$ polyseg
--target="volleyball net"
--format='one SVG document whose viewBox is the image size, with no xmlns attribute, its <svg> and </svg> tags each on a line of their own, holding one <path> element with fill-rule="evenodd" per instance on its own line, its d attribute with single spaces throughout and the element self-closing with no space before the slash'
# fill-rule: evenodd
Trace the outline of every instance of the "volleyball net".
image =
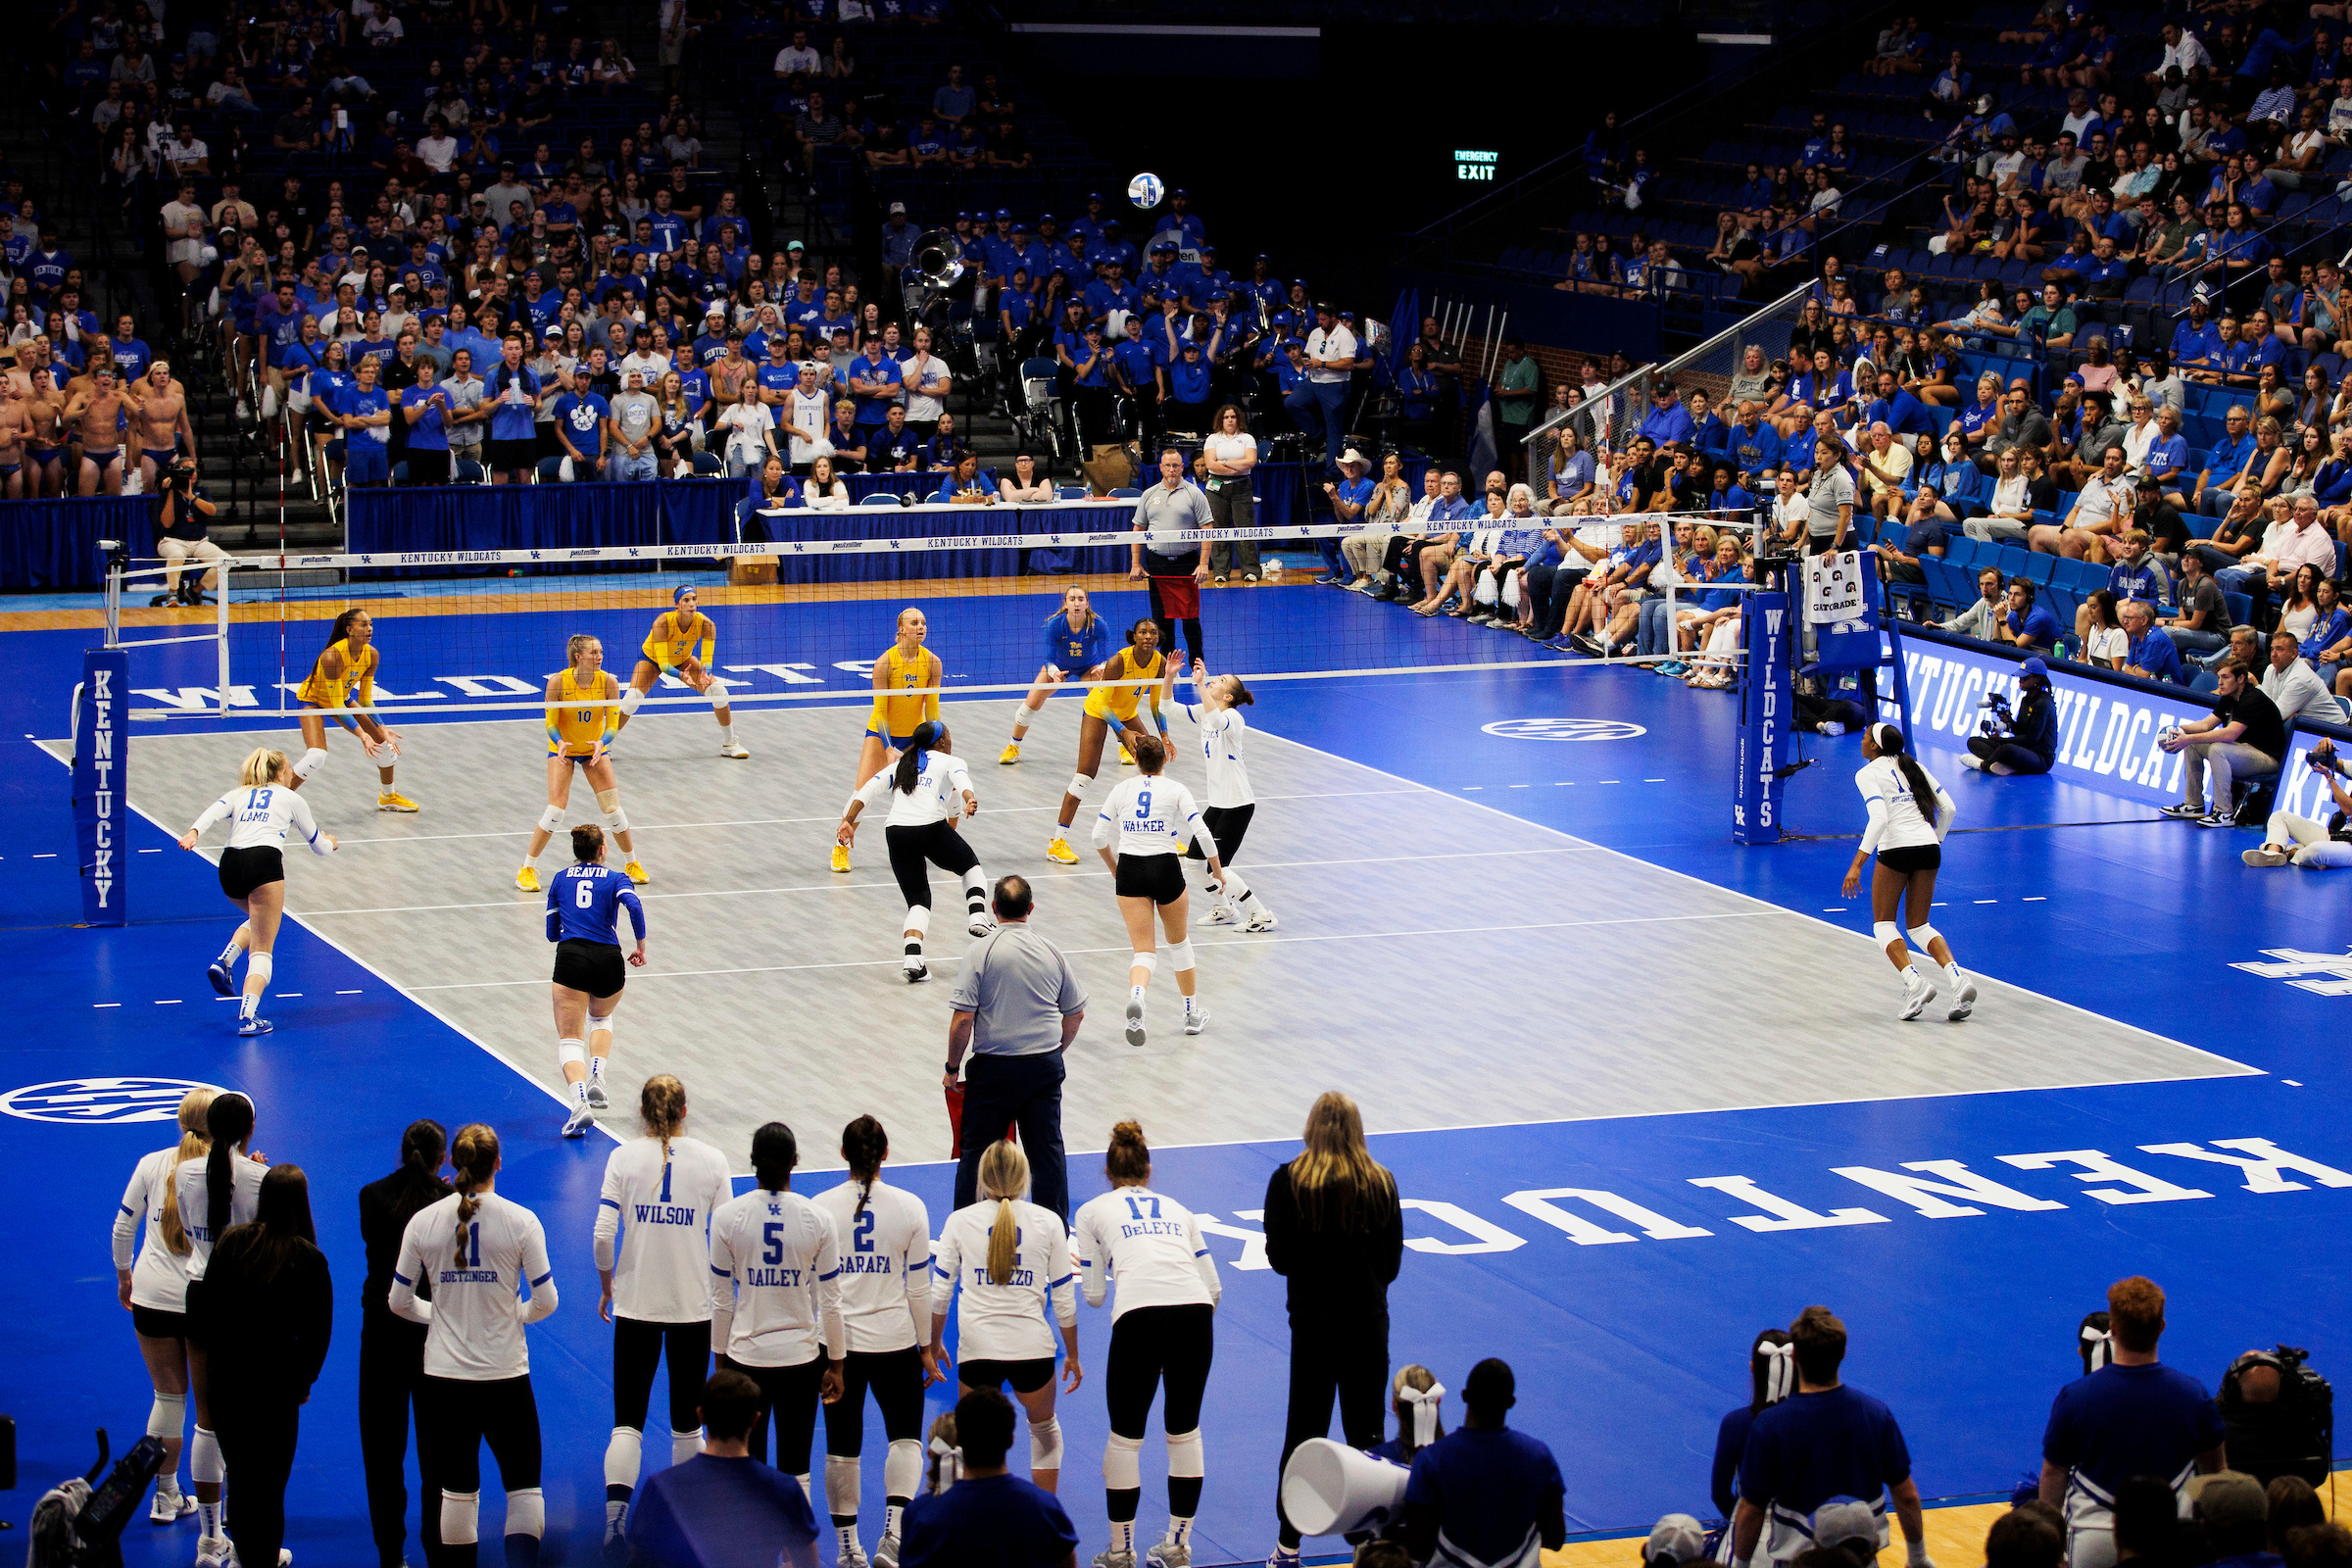
<svg viewBox="0 0 2352 1568">
<path fill-rule="evenodd" d="M 290 712 L 342 616 L 365 612 L 376 660 L 368 705 L 382 716 L 539 716 L 549 676 L 566 666 L 572 637 L 596 637 L 607 668 L 626 687 L 655 624 L 687 588 L 716 628 L 711 647 L 689 650 L 734 707 L 870 701 L 873 662 L 894 645 L 902 612 L 922 612 L 925 649 L 939 657 L 941 699 L 1023 694 L 1048 662 L 1079 675 L 1066 650 L 1049 643 L 1048 626 L 1075 588 L 1106 628 L 1098 658 L 1114 654 L 1152 610 L 1151 583 L 1131 577 L 1133 531 L 1014 531 L 1047 518 L 1011 516 L 1012 530 L 972 534 L 788 539 L 768 543 L 229 557 L 215 604 L 148 609 L 167 568 L 152 561 L 122 561 L 107 580 L 109 643 L 133 649 L 134 719 Z M 1198 616 L 1170 612 L 1179 651 L 1189 643 L 1182 621 L 1198 618 L 1208 667 L 1260 683 L 1598 666 L 1498 628 L 1410 611 L 1310 583 L 1322 571 L 1317 542 L 1363 534 L 1360 524 L 1325 524 L 1304 528 L 1195 531 L 1154 541 L 1189 548 L 1256 546 L 1259 582 L 1248 583 L 1246 557 L 1227 564 L 1228 586 L 1200 585 Z M 1560 517 L 1476 536 L 1501 555 L 1543 560 L 1546 526 L 1620 551 L 1650 525 L 1671 536 L 1678 523 L 1752 537 L 1754 514 L 1679 514 L 1668 516 Z M 675 669 L 663 670 L 642 709 L 710 707 Z M 1486 583 L 1475 608 L 1514 620 L 1524 580 Z"/>
</svg>

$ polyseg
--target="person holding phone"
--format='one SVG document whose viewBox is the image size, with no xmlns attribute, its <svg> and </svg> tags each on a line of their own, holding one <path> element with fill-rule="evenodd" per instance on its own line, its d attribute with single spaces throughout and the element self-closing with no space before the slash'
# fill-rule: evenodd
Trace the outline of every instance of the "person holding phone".
<svg viewBox="0 0 2352 1568">
<path fill-rule="evenodd" d="M 2345 789 L 2346 770 L 2330 740 L 2323 739 L 2305 757 L 2311 770 L 2325 778 L 2336 809 L 2325 824 L 2283 809 L 2271 813 L 2262 846 L 2241 852 L 2241 861 L 2252 868 L 2274 868 L 2290 864 L 2300 869 L 2317 870 L 2352 866 L 2352 794 Z"/>
</svg>

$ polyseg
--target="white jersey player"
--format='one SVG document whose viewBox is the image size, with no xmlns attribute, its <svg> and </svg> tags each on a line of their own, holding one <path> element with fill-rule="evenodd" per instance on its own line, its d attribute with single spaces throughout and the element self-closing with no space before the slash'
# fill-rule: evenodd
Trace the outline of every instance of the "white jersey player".
<svg viewBox="0 0 2352 1568">
<path fill-rule="evenodd" d="M 1129 746 L 1140 773 L 1115 787 L 1100 811 L 1092 837 L 1095 849 L 1113 873 L 1115 896 L 1131 941 L 1130 995 L 1126 1008 L 1125 1039 L 1135 1048 L 1146 1044 L 1146 996 L 1157 962 L 1152 914 L 1157 911 L 1169 945 L 1169 960 L 1185 1004 L 1185 1034 L 1197 1035 L 1204 1028 L 1209 1013 L 1196 997 L 1195 954 L 1187 936 L 1189 899 L 1182 867 L 1185 848 L 1192 844 L 1205 858 L 1212 884 L 1222 877 L 1221 856 L 1189 788 L 1163 773 L 1168 745 L 1157 738 L 1138 737 Z"/>
<path fill-rule="evenodd" d="M 696 1409 L 709 1372 L 712 1296 L 709 1233 L 714 1214 L 734 1194 L 727 1160 L 713 1146 L 684 1135 L 686 1094 L 678 1078 L 662 1073 L 645 1081 L 639 1101 L 644 1135 L 615 1149 L 608 1159 L 594 1230 L 594 1255 L 604 1290 L 599 1311 L 613 1324 L 613 1427 L 605 1456 L 608 1546 L 623 1535 L 626 1508 L 637 1483 L 654 1375 L 665 1356 L 668 1367 L 668 1417 L 670 1463 L 682 1463 L 703 1447 Z"/>
<path fill-rule="evenodd" d="M 885 836 L 893 873 L 905 900 L 903 973 L 911 984 L 928 978 L 923 950 L 932 905 L 927 866 L 937 865 L 961 879 L 967 909 L 967 931 L 978 938 L 992 929 L 988 909 L 988 880 L 975 853 L 956 830 L 959 819 L 977 812 L 978 805 L 964 761 L 951 754 L 952 736 L 945 724 L 930 719 L 916 725 L 893 768 L 878 772 L 851 798 L 836 833 L 839 845 L 852 846 L 861 812 L 888 803 Z"/>
<path fill-rule="evenodd" d="M 248 1150 L 254 1127 L 254 1106 L 248 1096 L 220 1092 L 205 1110 L 206 1157 L 179 1163 L 172 1175 L 172 1191 L 187 1242 L 185 1304 L 191 1318 L 215 1244 L 231 1228 L 254 1219 L 267 1163 Z M 214 1430 L 206 1358 L 192 1354 L 188 1361 L 196 1415 L 188 1467 L 196 1495 L 200 1531 L 198 1563 L 222 1564 L 232 1553 L 221 1520 L 221 1493 L 227 1470 Z"/>
<path fill-rule="evenodd" d="M 182 1097 L 177 1112 L 179 1143 L 142 1157 L 127 1183 L 113 1229 L 112 1248 L 120 1298 L 130 1312 L 135 1336 L 154 1390 L 147 1432 L 164 1444 L 164 1459 L 155 1484 L 151 1522 L 168 1525 L 196 1510 L 197 1503 L 181 1492 L 177 1472 L 182 1446 L 190 1375 L 185 1313 L 188 1259 L 192 1249 L 177 1200 L 175 1176 L 181 1164 L 201 1161 L 208 1152 L 208 1112 L 216 1091 L 197 1087 Z"/>
<path fill-rule="evenodd" d="M 240 768 L 240 787 L 223 795 L 205 809 L 176 841 L 183 850 L 193 850 L 205 829 L 224 819 L 232 822 L 230 840 L 218 864 L 221 893 L 239 907 L 244 918 L 207 971 L 208 979 L 220 997 L 238 994 L 233 970 L 240 955 L 250 953 L 239 1010 L 238 1034 L 249 1037 L 270 1032 L 272 1025 L 259 1014 L 259 1004 L 273 975 L 273 944 L 284 906 L 283 846 L 293 832 L 318 856 L 333 853 L 337 841 L 318 829 L 283 753 L 262 747 L 249 754 Z"/>
<path fill-rule="evenodd" d="M 1199 725 L 1206 779 L 1202 823 L 1215 844 L 1223 869 L 1221 878 L 1203 874 L 1202 887 L 1214 900 L 1205 923 L 1216 925 L 1242 924 L 1248 934 L 1275 930 L 1279 921 L 1232 867 L 1254 814 L 1255 802 L 1245 756 L 1248 725 L 1239 709 L 1254 705 L 1254 697 L 1237 675 L 1211 676 L 1202 660 L 1195 659 L 1192 677 L 1199 702 L 1176 705 Z M 1198 840 L 1187 851 L 1188 858 L 1205 861 Z"/>
</svg>

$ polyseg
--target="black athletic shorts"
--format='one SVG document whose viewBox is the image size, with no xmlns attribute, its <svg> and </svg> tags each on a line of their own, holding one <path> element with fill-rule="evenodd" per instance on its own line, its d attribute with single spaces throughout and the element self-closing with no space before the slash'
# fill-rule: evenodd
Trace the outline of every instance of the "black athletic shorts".
<svg viewBox="0 0 2352 1568">
<path fill-rule="evenodd" d="M 1202 808 L 1202 821 L 1217 849 L 1220 864 L 1232 865 L 1244 841 L 1254 811 L 1254 803 L 1234 808 L 1206 807 Z M 1187 847 L 1186 857 L 1195 859 L 1205 859 L 1197 840 Z"/>
<path fill-rule="evenodd" d="M 577 938 L 567 938 L 558 943 L 553 977 L 554 984 L 584 992 L 593 998 L 602 999 L 618 994 L 625 985 L 625 963 L 621 948 L 617 944 L 599 943 Z"/>
<path fill-rule="evenodd" d="M 966 1360 L 956 1368 L 956 1379 L 967 1389 L 998 1389 L 1008 1381 L 1016 1394 L 1033 1394 L 1053 1382 L 1055 1370 L 1054 1358 L 1049 1357 L 1014 1361 L 993 1360 Z"/>
<path fill-rule="evenodd" d="M 1117 896 L 1150 898 L 1157 905 L 1165 906 L 1184 896 L 1187 890 L 1179 856 L 1158 854 L 1138 856 L 1122 854 L 1117 858 L 1113 888 Z"/>
<path fill-rule="evenodd" d="M 153 1308 L 134 1304 L 131 1309 L 134 1331 L 139 1336 L 151 1339 L 185 1339 L 189 1333 L 185 1313 Z"/>
<path fill-rule="evenodd" d="M 284 881 L 281 849 L 272 846 L 224 849 L 219 866 L 219 882 L 225 896 L 233 900 L 245 900 L 259 887 Z"/>
<path fill-rule="evenodd" d="M 1936 843 L 1922 846 L 1882 848 L 1878 853 L 1878 863 L 1885 868 L 1906 875 L 1940 868 L 1940 846 Z"/>
<path fill-rule="evenodd" d="M 535 438 L 519 439 L 489 439 L 485 443 L 488 466 L 497 471 L 506 472 L 534 469 L 538 459 L 538 444 Z"/>
</svg>

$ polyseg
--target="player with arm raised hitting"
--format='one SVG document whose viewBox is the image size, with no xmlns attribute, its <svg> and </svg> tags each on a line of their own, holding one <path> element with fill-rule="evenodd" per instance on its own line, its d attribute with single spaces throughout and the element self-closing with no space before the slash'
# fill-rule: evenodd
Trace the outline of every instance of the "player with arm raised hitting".
<svg viewBox="0 0 2352 1568">
<path fill-rule="evenodd" d="M 1077 864 L 1078 857 L 1067 842 L 1067 833 L 1096 778 L 1105 741 L 1114 728 L 1121 733 L 1121 761 L 1132 760 L 1133 743 L 1153 734 L 1141 723 L 1138 710 L 1148 693 L 1158 735 L 1166 733 L 1165 700 L 1174 678 L 1174 665 L 1160 650 L 1160 626 L 1148 616 L 1129 627 L 1124 648 L 1083 675 L 1086 680 L 1121 683 L 1090 688 L 1082 714 L 1076 772 L 1061 804 L 1057 825 L 1047 847 L 1048 858 L 1059 864 Z"/>
<path fill-rule="evenodd" d="M 939 688 L 944 667 L 938 656 L 924 647 L 928 619 L 920 609 L 907 608 L 897 616 L 895 645 L 874 662 L 871 682 L 876 695 L 862 742 L 852 800 L 886 766 L 896 762 L 919 722 L 940 720 Z M 830 867 L 836 873 L 851 870 L 849 840 L 839 839 L 831 852 Z"/>
<path fill-rule="evenodd" d="M 372 620 L 368 612 L 354 608 L 340 612 L 331 625 L 328 641 L 295 695 L 305 710 L 373 707 L 373 677 L 380 664 L 380 653 L 372 641 Z M 306 752 L 293 766 L 288 787 L 298 789 L 325 762 L 326 718 L 357 735 L 379 773 L 378 810 L 413 813 L 420 808 L 394 788 L 395 763 L 400 752 L 400 735 L 368 713 L 325 713 L 303 711 L 299 720 Z"/>
<path fill-rule="evenodd" d="M 406 1228 L 387 1301 L 394 1314 L 426 1326 L 418 1432 L 420 1451 L 429 1447 L 441 1493 L 441 1562 L 448 1568 L 476 1568 L 479 1522 L 480 1449 L 486 1440 L 498 1466 L 506 1496 L 504 1559 L 509 1568 L 537 1568 L 546 1512 L 541 1488 L 541 1433 L 530 1377 L 525 1328 L 550 1316 L 560 1304 L 541 1222 L 531 1211 L 495 1194 L 494 1181 L 501 1164 L 499 1138 L 489 1126 L 476 1123 L 459 1129 L 450 1151 L 456 1192 L 419 1211 Z M 432 1283 L 429 1302 L 416 1294 L 420 1279 Z"/>
<path fill-rule="evenodd" d="M 1010 740 L 999 759 L 1001 765 L 1015 765 L 1020 760 L 1020 748 L 1028 730 L 1054 688 L 1075 672 L 1091 672 L 1102 661 L 1107 642 L 1108 624 L 1093 612 L 1087 590 L 1074 586 L 1065 590 L 1061 608 L 1045 626 L 1047 659 L 1015 718 Z"/>
<path fill-rule="evenodd" d="M 1092 843 L 1113 874 L 1118 906 L 1133 947 L 1125 1029 L 1126 1043 L 1138 1048 L 1146 1043 L 1145 1010 L 1147 989 L 1158 962 L 1152 929 L 1155 906 L 1170 947 L 1169 960 L 1185 1004 L 1185 1034 L 1198 1035 L 1204 1028 L 1209 1012 L 1196 998 L 1195 956 L 1186 931 L 1189 897 L 1182 868 L 1183 848 L 1189 840 L 1205 858 L 1212 882 L 1223 875 L 1219 853 L 1191 792 L 1179 781 L 1162 776 L 1168 747 L 1157 738 L 1144 737 L 1134 744 L 1139 776 L 1122 782 L 1105 801 L 1093 831 Z"/>
<path fill-rule="evenodd" d="M 906 904 L 904 931 L 903 974 L 909 984 L 929 977 L 923 950 L 932 908 L 927 867 L 932 864 L 961 877 L 967 909 L 967 931 L 977 939 L 990 931 L 988 878 L 957 829 L 958 820 L 978 811 L 966 766 L 949 751 L 953 738 L 944 723 L 925 719 L 906 741 L 892 772 L 875 774 L 850 799 L 836 835 L 844 851 L 854 842 L 857 822 L 863 808 L 891 800 L 885 834 L 892 870 Z"/>
<path fill-rule="evenodd" d="M 1243 923 L 1246 933 L 1260 933 L 1276 929 L 1279 921 L 1232 867 L 1253 815 L 1255 804 L 1244 758 L 1247 725 L 1239 709 L 1253 705 L 1253 696 L 1237 675 L 1210 676 L 1202 660 L 1194 661 L 1192 679 L 1199 703 L 1178 705 L 1200 727 L 1206 771 L 1207 804 L 1201 815 L 1224 868 L 1222 879 L 1204 877 L 1201 888 L 1215 900 L 1205 922 L 1216 926 Z M 1186 850 L 1188 861 L 1204 859 L 1198 841 Z"/>
<path fill-rule="evenodd" d="M 607 826 L 625 858 L 622 871 L 633 884 L 644 885 L 650 878 L 634 853 L 632 835 L 622 808 L 609 752 L 617 728 L 616 708 L 579 704 L 610 704 L 618 697 L 618 681 L 602 667 L 602 641 L 590 634 L 575 634 L 567 640 L 567 667 L 550 677 L 546 690 L 547 808 L 533 829 L 527 858 L 516 874 L 516 886 L 526 892 L 541 891 L 536 865 L 554 832 L 562 827 L 575 764 L 588 779 Z"/>
<path fill-rule="evenodd" d="M 703 1448 L 696 1407 L 709 1373 L 712 1307 L 709 1228 L 717 1209 L 733 1197 L 728 1161 L 713 1146 L 684 1134 L 687 1095 L 678 1078 L 662 1073 L 646 1080 L 639 1100 L 644 1135 L 620 1146 L 608 1158 L 594 1230 L 594 1252 L 602 1286 L 599 1314 L 613 1325 L 613 1427 L 605 1457 L 607 1549 L 623 1540 L 627 1504 L 636 1487 L 655 1369 L 667 1356 L 670 1463 L 682 1463 Z"/>
<path fill-rule="evenodd" d="M 884 1462 L 885 1527 L 872 1558 L 875 1568 L 898 1568 L 901 1517 L 923 1476 L 923 1390 L 943 1378 L 925 1347 L 930 1311 L 930 1236 L 926 1205 L 912 1194 L 882 1182 L 879 1173 L 890 1152 L 886 1131 L 871 1115 L 861 1115 L 843 1129 L 841 1152 L 852 1178 L 811 1200 L 832 1220 L 839 1243 L 842 1310 L 847 1336 L 842 1397 L 825 1405 L 827 1506 L 840 1539 L 842 1563 L 854 1563 L 863 1558 L 858 1532 L 864 1410 L 868 1390 L 880 1411 L 889 1445 Z"/>
<path fill-rule="evenodd" d="M 613 1045 L 613 1014 L 621 998 L 627 966 L 646 962 L 646 923 L 641 904 L 629 883 L 604 865 L 605 846 L 602 828 L 584 823 L 570 830 L 575 862 L 554 876 L 547 892 L 546 936 L 558 946 L 551 986 L 561 1067 L 573 1104 L 562 1131 L 565 1138 L 584 1137 L 597 1110 L 610 1107 L 604 1072 Z M 637 942 L 624 960 L 618 938 L 619 910 L 627 906 Z"/>
<path fill-rule="evenodd" d="M 733 739 L 727 687 L 709 668 L 714 654 L 716 630 L 713 620 L 699 611 L 697 588 L 690 585 L 675 589 L 672 610 L 658 616 L 642 646 L 642 657 L 635 666 L 629 688 L 621 695 L 615 731 L 624 727 L 662 674 L 672 674 L 710 701 L 720 731 L 719 756 L 742 760 L 751 755 Z"/>
<path fill-rule="evenodd" d="M 1978 988 L 1958 967 L 1943 937 L 1928 923 L 1940 858 L 1940 847 L 1957 810 L 1946 790 L 1907 751 L 1904 733 L 1893 724 L 1878 723 L 1864 728 L 1862 747 L 1867 763 L 1853 777 L 1865 803 L 1869 820 L 1842 886 L 1849 900 L 1859 893 L 1862 866 L 1875 851 L 1878 858 L 1872 890 L 1874 935 L 1905 985 L 1904 1020 L 1916 1019 L 1937 995 L 1937 985 L 1919 972 L 1911 955 L 1925 950 L 1951 997 L 1947 1018 L 1959 1022 L 1972 1012 Z M 1898 927 L 1893 916 L 1906 902 L 1912 926 Z"/>
<path fill-rule="evenodd" d="M 225 818 L 232 820 L 231 839 L 219 863 L 219 881 L 223 893 L 245 915 L 220 954 L 206 968 L 209 981 L 220 996 L 236 995 L 234 967 L 240 953 L 249 954 L 239 1015 L 238 1034 L 249 1037 L 270 1032 L 272 1025 L 258 1012 L 261 998 L 273 977 L 273 946 L 284 908 L 283 848 L 289 828 L 301 835 L 318 856 L 333 853 L 337 840 L 318 829 L 305 801 L 295 792 L 284 753 L 262 747 L 249 754 L 240 768 L 240 785 L 209 806 L 177 840 L 181 849 L 193 851 L 204 829 Z"/>
</svg>

